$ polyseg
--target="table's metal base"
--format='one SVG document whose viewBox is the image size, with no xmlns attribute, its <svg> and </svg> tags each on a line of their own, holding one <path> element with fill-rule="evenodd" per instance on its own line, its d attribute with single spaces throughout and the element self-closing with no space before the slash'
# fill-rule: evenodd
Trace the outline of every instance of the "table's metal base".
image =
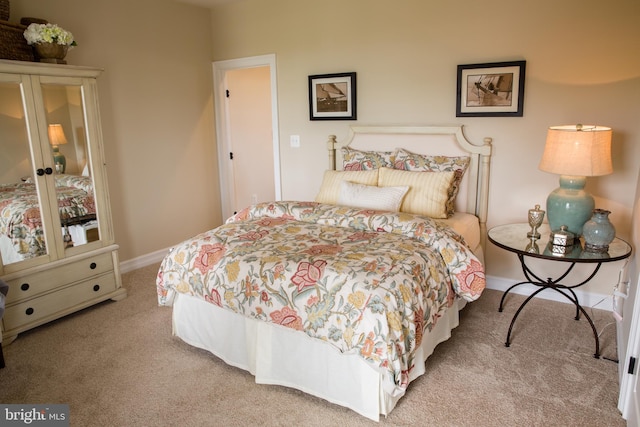
<svg viewBox="0 0 640 427">
<path fill-rule="evenodd" d="M 592 329 L 595 340 L 595 349 L 594 358 L 600 358 L 600 348 L 599 337 L 595 326 L 591 318 L 580 304 L 578 299 L 573 289 L 583 285 L 590 281 L 597 273 L 602 263 L 597 263 L 595 269 L 587 279 L 573 286 L 567 286 L 560 283 L 570 272 L 576 264 L 572 262 L 568 269 L 560 276 L 556 279 L 549 278 L 545 281 L 540 278 L 533 273 L 526 264 L 523 254 L 517 254 L 525 276 L 527 280 L 513 285 L 505 291 L 500 301 L 499 312 L 503 311 L 504 300 L 511 290 L 520 285 L 526 284 L 530 284 L 541 287 L 527 297 L 517 310 L 511 321 L 506 339 L 505 346 L 509 347 L 511 343 L 511 334 L 516 320 L 523 309 L 533 297 L 546 289 L 553 289 L 571 301 L 576 307 L 576 311 L 575 320 L 580 320 L 580 312 L 587 319 Z"/>
</svg>

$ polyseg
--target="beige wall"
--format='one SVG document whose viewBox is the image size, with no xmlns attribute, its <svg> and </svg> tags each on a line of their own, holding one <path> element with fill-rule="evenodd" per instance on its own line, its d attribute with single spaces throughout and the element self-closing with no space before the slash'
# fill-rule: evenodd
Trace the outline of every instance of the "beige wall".
<svg viewBox="0 0 640 427">
<path fill-rule="evenodd" d="M 544 0 L 524 2 L 507 0 L 476 1 L 374 0 L 327 0 L 320 2 L 293 0 L 247 0 L 213 7 L 213 52 L 215 61 L 272 53 L 277 55 L 278 88 L 283 194 L 283 199 L 310 199 L 316 195 L 326 163 L 314 160 L 324 156 L 326 135 L 334 134 L 343 139 L 351 122 L 311 122 L 308 118 L 307 75 L 351 71 L 358 72 L 358 124 L 464 124 L 468 138 L 479 144 L 486 135 L 494 139 L 494 157 L 491 172 L 489 226 L 526 220 L 526 211 L 537 203 L 544 205 L 547 194 L 559 184 L 557 176 L 537 170 L 548 125 L 587 123 L 611 126 L 614 130 L 613 152 L 615 173 L 609 176 L 589 179 L 588 189 L 596 198 L 597 206 L 612 210 L 611 218 L 621 236 L 629 238 L 633 201 L 640 158 L 640 109 L 637 102 L 640 97 L 640 53 L 640 3 L 636 0 L 614 0 L 606 4 L 599 0 Z M 455 118 L 456 66 L 460 64 L 520 60 L 527 60 L 524 118 Z M 491 276 L 517 279 L 522 276 L 514 256 L 489 245 L 486 266 Z M 288 143 L 290 134 L 301 135 L 301 148 L 291 148 Z M 609 280 L 593 287 L 596 292 L 610 293 Z"/>
<path fill-rule="evenodd" d="M 17 22 L 23 15 L 44 18 L 73 32 L 79 46 L 68 53 L 68 64 L 98 66 L 105 70 L 99 79 L 100 103 L 116 239 L 120 246 L 120 260 L 126 261 L 166 248 L 197 233 L 210 229 L 221 222 L 213 117 L 210 14 L 205 9 L 168 0 L 51 0 L 12 0 L 11 5 L 11 21 Z"/>
</svg>

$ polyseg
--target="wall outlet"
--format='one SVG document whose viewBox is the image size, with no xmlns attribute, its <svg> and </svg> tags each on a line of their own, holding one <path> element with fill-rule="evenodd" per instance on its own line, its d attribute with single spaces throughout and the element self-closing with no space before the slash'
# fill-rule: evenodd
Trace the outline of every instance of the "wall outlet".
<svg viewBox="0 0 640 427">
<path fill-rule="evenodd" d="M 258 194 L 252 194 L 251 197 L 251 204 L 256 204 L 258 200 L 257 195 Z"/>
</svg>

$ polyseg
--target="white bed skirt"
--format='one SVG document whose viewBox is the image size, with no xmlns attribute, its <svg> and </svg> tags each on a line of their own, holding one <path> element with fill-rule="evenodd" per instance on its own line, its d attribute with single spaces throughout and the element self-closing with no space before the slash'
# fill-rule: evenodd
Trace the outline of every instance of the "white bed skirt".
<svg viewBox="0 0 640 427">
<path fill-rule="evenodd" d="M 3 234 L 0 237 L 0 255 L 2 259 L 3 264 L 8 264 L 17 262 L 21 261 L 25 258 L 17 252 L 10 238 Z"/>
<path fill-rule="evenodd" d="M 173 303 L 173 333 L 190 345 L 207 350 L 231 365 L 248 371 L 255 376 L 256 383 L 281 385 L 297 389 L 350 409 L 374 421 L 379 421 L 379 414 L 388 415 L 403 395 L 391 396 L 383 390 L 380 373 L 356 354 L 344 354 L 330 344 L 311 338 L 303 333 L 278 325 L 255 320 L 218 307 L 200 299 L 179 293 Z M 465 305 L 465 301 L 459 300 L 441 317 L 433 330 L 425 336 L 416 358 L 410 381 L 425 373 L 424 362 L 438 344 L 450 338 L 452 329 L 459 325 L 458 311 Z"/>
</svg>

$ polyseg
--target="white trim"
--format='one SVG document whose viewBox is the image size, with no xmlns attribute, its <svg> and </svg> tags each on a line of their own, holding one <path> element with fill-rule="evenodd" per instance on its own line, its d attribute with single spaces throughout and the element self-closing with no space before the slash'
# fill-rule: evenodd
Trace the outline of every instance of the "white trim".
<svg viewBox="0 0 640 427">
<path fill-rule="evenodd" d="M 613 311 L 613 296 L 585 291 L 578 289 L 573 289 L 580 303 L 584 307 L 595 308 L 608 311 Z M 516 280 L 492 276 L 486 276 L 486 285 L 488 289 L 496 290 L 504 292 L 511 286 L 519 282 Z M 542 291 L 535 297 L 543 299 L 570 304 L 568 299 L 560 296 L 557 292 L 546 291 Z M 514 288 L 511 292 L 516 294 L 528 296 L 540 287 L 529 284 L 524 284 Z"/>
<path fill-rule="evenodd" d="M 272 142 L 273 148 L 275 201 L 282 200 L 281 187 L 278 112 L 276 60 L 276 54 L 268 54 L 259 56 L 213 62 L 213 70 L 216 131 L 220 180 L 221 209 L 223 218 L 227 218 L 233 214 L 233 204 L 228 190 L 230 181 L 233 175 L 232 167 L 227 160 L 230 142 L 228 136 L 228 112 L 225 107 L 226 72 L 236 69 L 250 68 L 268 66 L 270 70 L 272 126 Z"/>
<path fill-rule="evenodd" d="M 137 269 L 145 267 L 155 263 L 160 263 L 167 254 L 171 248 L 166 248 L 132 259 L 120 263 L 120 269 L 122 274 L 127 273 Z"/>
</svg>

